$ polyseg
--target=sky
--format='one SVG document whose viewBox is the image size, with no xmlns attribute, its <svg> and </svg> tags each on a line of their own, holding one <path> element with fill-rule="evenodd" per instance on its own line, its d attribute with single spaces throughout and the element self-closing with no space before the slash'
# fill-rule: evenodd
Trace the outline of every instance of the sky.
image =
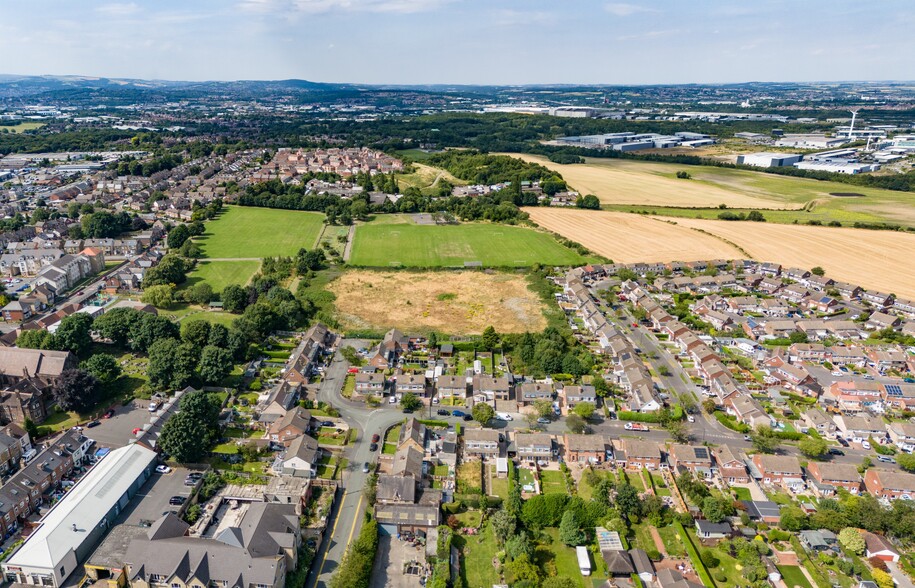
<svg viewBox="0 0 915 588">
<path fill-rule="evenodd" d="M 755 81 L 912 80 L 911 56 L 915 55 L 915 15 L 911 0 L 628 0 L 368 0 L 3 0 L 0 4 L 0 74 L 67 75 L 175 80 L 304 79 L 315 81 L 378 84 L 537 84 L 560 83 L 608 84 L 726 83 Z"/>
</svg>

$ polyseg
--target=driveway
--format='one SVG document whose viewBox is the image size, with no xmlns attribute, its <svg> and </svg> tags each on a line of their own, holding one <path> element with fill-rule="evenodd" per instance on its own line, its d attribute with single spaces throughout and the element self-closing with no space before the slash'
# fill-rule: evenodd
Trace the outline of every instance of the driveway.
<svg viewBox="0 0 915 588">
<path fill-rule="evenodd" d="M 421 567 L 425 559 L 422 548 L 410 544 L 395 537 L 382 535 L 379 539 L 379 543 L 369 586 L 371 588 L 420 588 Z M 419 565 L 408 565 L 417 562 Z"/>
<path fill-rule="evenodd" d="M 915 588 L 915 585 L 905 572 L 899 567 L 898 563 L 891 562 L 887 562 L 887 567 L 894 581 L 899 588 Z"/>
</svg>

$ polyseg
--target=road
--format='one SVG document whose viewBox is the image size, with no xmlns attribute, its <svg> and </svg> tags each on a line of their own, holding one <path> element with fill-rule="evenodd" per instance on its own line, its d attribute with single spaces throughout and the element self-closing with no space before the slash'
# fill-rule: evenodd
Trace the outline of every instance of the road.
<svg viewBox="0 0 915 588">
<path fill-rule="evenodd" d="M 355 441 L 346 451 L 349 464 L 343 474 L 342 484 L 328 522 L 331 532 L 317 554 L 306 584 L 306 588 L 326 588 L 334 572 L 342 560 L 347 548 L 357 536 L 364 520 L 365 502 L 363 498 L 363 489 L 368 475 L 361 470 L 365 462 L 374 462 L 378 453 L 370 451 L 371 436 L 375 433 L 382 435 L 387 428 L 403 420 L 404 416 L 398 409 L 386 408 L 371 409 L 360 403 L 352 403 L 340 395 L 349 365 L 338 352 L 325 372 L 325 378 L 318 392 L 318 399 L 334 406 L 349 426 L 357 430 L 358 435 Z"/>
</svg>

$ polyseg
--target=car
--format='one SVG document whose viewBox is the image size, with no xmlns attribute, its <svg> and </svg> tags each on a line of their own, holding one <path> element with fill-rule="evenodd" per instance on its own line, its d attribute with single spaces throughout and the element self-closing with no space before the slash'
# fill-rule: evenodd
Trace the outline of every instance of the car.
<svg viewBox="0 0 915 588">
<path fill-rule="evenodd" d="M 629 422 L 624 425 L 624 429 L 628 431 L 640 431 L 647 432 L 651 429 L 647 425 L 640 423 L 633 423 Z"/>
<path fill-rule="evenodd" d="M 826 452 L 830 455 L 839 456 L 843 456 L 845 455 L 844 451 L 841 450 L 836 448 L 829 448 Z"/>
<path fill-rule="evenodd" d="M 154 402 L 150 402 L 149 406 L 148 407 L 149 412 L 156 412 L 158 409 L 158 403 Z"/>
<path fill-rule="evenodd" d="M 325 427 L 334 427 L 335 425 L 336 424 L 332 421 L 322 421 L 320 424 L 320 426 Z"/>
<path fill-rule="evenodd" d="M 370 444 L 370 451 L 374 452 L 378 450 L 378 443 L 377 443 L 374 442 Z"/>
<path fill-rule="evenodd" d="M 244 407 L 245 407 L 249 406 L 250 402 L 247 398 L 242 398 L 240 401 L 240 405 Z"/>
<path fill-rule="evenodd" d="M 397 401 L 395 397 L 393 396 L 391 396 L 389 400 L 389 404 L 396 404 Z"/>
<path fill-rule="evenodd" d="M 173 515 L 178 515 L 178 512 L 174 510 L 168 510 L 162 512 L 162 516 L 165 516 L 170 514 Z"/>
<path fill-rule="evenodd" d="M 465 421 L 471 421 L 473 420 L 473 416 L 469 414 L 464 414 L 462 418 Z"/>
<path fill-rule="evenodd" d="M 413 408 L 406 407 L 408 408 L 403 408 L 402 411 L 403 414 L 411 414 L 415 411 L 414 410 Z"/>
<path fill-rule="evenodd" d="M 453 410 L 451 414 L 456 417 L 462 417 L 466 414 L 462 411 L 458 410 Z"/>
<path fill-rule="evenodd" d="M 861 442 L 862 449 L 869 450 L 871 449 L 871 444 L 867 440 Z"/>
<path fill-rule="evenodd" d="M 135 435 L 139 434 L 142 430 L 142 428 L 137 427 L 133 429 L 132 430 L 132 434 Z"/>
<path fill-rule="evenodd" d="M 687 415 L 687 421 L 690 423 L 695 423 L 695 417 L 691 415 Z"/>
<path fill-rule="evenodd" d="M 541 417 L 537 419 L 537 423 L 540 424 L 547 424 L 552 423 L 550 419 L 545 417 Z"/>
<path fill-rule="evenodd" d="M 363 473 L 367 473 L 369 472 L 371 468 L 371 464 L 369 462 L 365 462 L 363 465 L 362 469 Z"/>
<path fill-rule="evenodd" d="M 496 418 L 499 420 L 508 422 L 513 420 L 513 418 L 510 413 L 502 412 L 498 412 L 500 413 L 496 413 Z"/>
<path fill-rule="evenodd" d="M 92 428 L 101 425 L 101 422 L 98 420 L 89 421 L 86 425 L 87 428 Z"/>
<path fill-rule="evenodd" d="M 380 435 L 377 433 L 372 435 L 371 440 L 372 443 L 376 443 L 380 441 Z"/>
<path fill-rule="evenodd" d="M 752 441 L 752 438 L 749 436 L 751 435 L 744 435 L 743 438 L 744 441 Z"/>
<path fill-rule="evenodd" d="M 438 397 L 436 397 L 432 399 L 432 404 L 439 404 L 440 401 L 439 401 Z"/>
<path fill-rule="evenodd" d="M 84 294 L 84 290 L 81 290 L 77 292 L 77 295 L 82 295 Z"/>
<path fill-rule="evenodd" d="M 167 474 L 171 472 L 171 468 L 165 465 L 158 465 L 155 470 L 157 473 L 162 474 Z"/>
<path fill-rule="evenodd" d="M 190 472 L 185 479 L 185 483 L 189 482 L 193 483 L 191 485 L 195 484 L 197 481 L 201 480 L 204 476 L 203 472 Z"/>
<path fill-rule="evenodd" d="M 891 457 L 884 455 L 877 455 L 877 460 L 884 463 L 896 463 L 896 460 Z"/>
<path fill-rule="evenodd" d="M 844 447 L 849 447 L 849 445 L 848 441 L 841 437 L 837 437 L 836 440 Z"/>
<path fill-rule="evenodd" d="M 176 496 L 172 496 L 169 500 L 169 504 L 175 506 L 180 506 L 185 502 L 186 498 L 182 496 L 178 495 L 174 495 Z"/>
<path fill-rule="evenodd" d="M 450 414 L 450 412 L 446 409 L 441 409 L 437 410 L 437 415 L 442 416 L 449 416 Z"/>
<path fill-rule="evenodd" d="M 116 414 L 114 409 L 109 409 L 103 414 L 102 418 L 105 419 L 109 419 Z"/>
</svg>

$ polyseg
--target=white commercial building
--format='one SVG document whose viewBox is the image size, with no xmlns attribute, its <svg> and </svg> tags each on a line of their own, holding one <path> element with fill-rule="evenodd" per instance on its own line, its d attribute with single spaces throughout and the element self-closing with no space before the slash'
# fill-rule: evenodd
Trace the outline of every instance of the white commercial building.
<svg viewBox="0 0 915 588">
<path fill-rule="evenodd" d="M 112 451 L 92 468 L 41 520 L 37 528 L 3 565 L 5 579 L 12 582 L 58 588 L 76 570 L 95 548 L 116 518 L 152 473 L 158 454 L 145 446 L 133 444 Z"/>
<path fill-rule="evenodd" d="M 746 154 L 737 156 L 737 164 L 759 167 L 775 167 L 790 166 L 802 160 L 802 155 L 797 154 L 766 152 L 760 152 L 758 153 Z"/>
</svg>

